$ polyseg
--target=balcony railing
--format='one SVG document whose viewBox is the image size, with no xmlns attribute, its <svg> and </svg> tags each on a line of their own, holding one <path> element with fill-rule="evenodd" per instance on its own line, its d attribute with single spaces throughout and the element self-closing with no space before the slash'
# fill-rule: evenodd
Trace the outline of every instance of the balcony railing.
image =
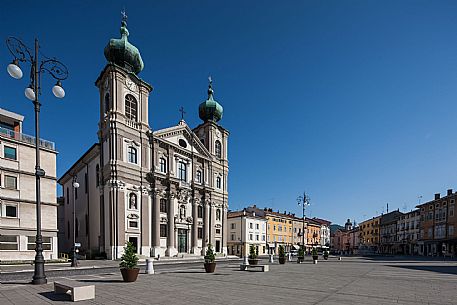
<svg viewBox="0 0 457 305">
<path fill-rule="evenodd" d="M 21 133 L 16 132 L 5 128 L 0 127 L 0 136 L 1 136 L 9 138 L 25 143 L 33 145 L 35 145 L 35 137 Z M 40 139 L 39 143 L 40 147 L 42 147 L 48 149 L 55 150 L 55 143 L 46 140 Z"/>
</svg>

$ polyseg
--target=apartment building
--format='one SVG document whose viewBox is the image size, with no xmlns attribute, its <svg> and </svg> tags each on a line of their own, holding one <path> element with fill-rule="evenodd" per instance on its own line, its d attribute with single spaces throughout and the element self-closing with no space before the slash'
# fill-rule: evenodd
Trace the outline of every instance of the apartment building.
<svg viewBox="0 0 457 305">
<path fill-rule="evenodd" d="M 33 260 L 35 256 L 36 222 L 36 188 L 35 165 L 35 137 L 23 133 L 22 124 L 24 119 L 22 115 L 0 108 L 0 261 Z M 57 152 L 53 142 L 40 139 L 39 143 L 41 154 L 41 168 L 45 171 L 45 175 L 41 178 L 41 221 L 43 241 L 43 254 L 46 260 L 57 258 L 57 210 L 56 187 L 56 160 Z"/>
</svg>

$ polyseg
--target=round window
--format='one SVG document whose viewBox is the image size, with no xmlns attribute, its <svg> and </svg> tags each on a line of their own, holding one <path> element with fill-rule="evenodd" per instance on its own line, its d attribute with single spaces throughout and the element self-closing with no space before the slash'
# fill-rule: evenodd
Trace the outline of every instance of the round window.
<svg viewBox="0 0 457 305">
<path fill-rule="evenodd" d="M 178 142 L 181 147 L 186 148 L 187 146 L 187 144 L 185 140 L 183 139 L 179 139 L 179 141 Z"/>
</svg>

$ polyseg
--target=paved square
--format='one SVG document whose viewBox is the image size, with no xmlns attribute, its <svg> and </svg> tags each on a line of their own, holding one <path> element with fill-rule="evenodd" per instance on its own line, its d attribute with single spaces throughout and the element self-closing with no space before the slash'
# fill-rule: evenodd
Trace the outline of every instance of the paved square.
<svg viewBox="0 0 457 305">
<path fill-rule="evenodd" d="M 282 265 L 270 265 L 270 271 L 266 273 L 239 271 L 239 263 L 218 265 L 214 274 L 205 274 L 202 266 L 197 265 L 185 269 L 181 266 L 173 266 L 154 275 L 140 275 L 136 283 L 123 283 L 119 273 L 110 274 L 84 275 L 70 277 L 96 285 L 96 300 L 78 302 L 78 304 L 323 304 L 327 305 L 334 304 L 457 304 L 455 293 L 457 286 L 457 262 L 400 260 L 386 259 L 344 258 L 341 262 L 332 257 L 329 261 L 320 261 L 316 266 L 309 261 L 303 264 L 289 263 Z M 52 303 L 65 304 L 68 297 L 53 294 L 51 284 L 41 286 L 23 285 L 16 283 L 0 285 L 0 304 L 41 304 Z"/>
</svg>

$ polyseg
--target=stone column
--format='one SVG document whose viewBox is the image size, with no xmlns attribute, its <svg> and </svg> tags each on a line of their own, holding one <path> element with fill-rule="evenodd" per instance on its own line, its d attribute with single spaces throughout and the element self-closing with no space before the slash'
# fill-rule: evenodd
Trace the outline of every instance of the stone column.
<svg viewBox="0 0 457 305">
<path fill-rule="evenodd" d="M 177 199 L 176 194 L 174 193 L 170 193 L 169 197 L 168 218 L 168 231 L 167 246 L 166 255 L 170 257 L 172 257 L 178 253 L 175 247 L 175 217 L 174 219 L 175 211 L 175 207 Z"/>
<path fill-rule="evenodd" d="M 227 221 L 227 205 L 225 205 L 221 208 L 223 209 L 222 224 L 222 241 L 223 239 L 222 246 L 222 253 L 225 255 L 227 255 L 227 238 L 228 234 Z"/>
<path fill-rule="evenodd" d="M 160 201 L 161 197 L 160 194 L 161 192 L 157 190 L 153 190 L 153 195 L 152 224 L 152 241 L 153 257 L 157 257 L 160 252 Z"/>
<path fill-rule="evenodd" d="M 192 252 L 193 254 L 197 254 L 199 253 L 198 244 L 198 205 L 201 199 L 193 197 L 192 212 L 193 223 L 192 228 Z"/>
<path fill-rule="evenodd" d="M 202 249 L 202 255 L 205 255 L 207 249 L 207 245 L 210 241 L 210 223 L 209 225 L 210 217 L 210 201 L 209 199 L 205 199 L 204 203 L 204 234 L 202 244 L 203 242 Z"/>
<path fill-rule="evenodd" d="M 215 247 L 216 246 L 215 243 L 216 239 L 215 238 L 215 232 L 216 216 L 215 218 L 216 210 L 214 203 L 211 203 L 210 206 L 210 218 L 211 216 L 210 223 L 209 231 L 210 235 L 210 243 L 212 244 L 214 251 L 216 250 Z"/>
</svg>

